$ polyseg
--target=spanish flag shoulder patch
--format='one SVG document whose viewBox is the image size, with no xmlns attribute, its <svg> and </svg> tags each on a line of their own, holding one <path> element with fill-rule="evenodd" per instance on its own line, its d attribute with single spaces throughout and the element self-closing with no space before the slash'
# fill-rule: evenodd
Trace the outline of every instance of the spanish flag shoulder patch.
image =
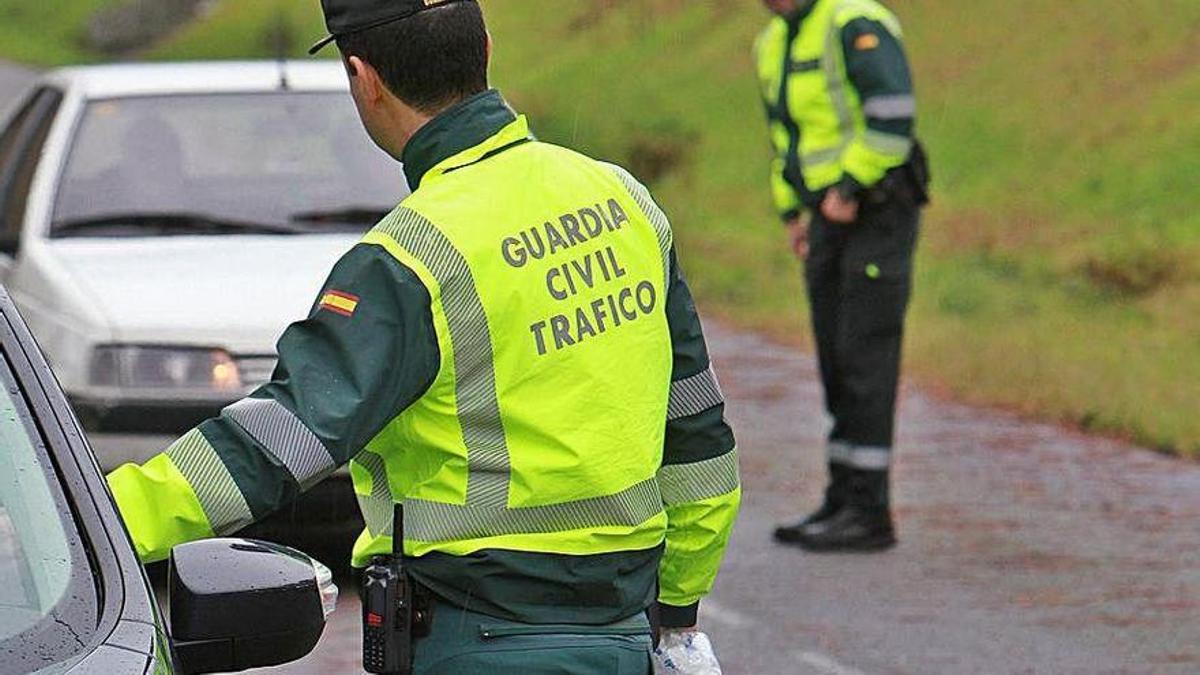
<svg viewBox="0 0 1200 675">
<path fill-rule="evenodd" d="M 871 33 L 864 33 L 855 40 L 854 46 L 857 51 L 866 51 L 873 50 L 879 47 L 881 42 L 880 38 L 878 35 Z"/>
<path fill-rule="evenodd" d="M 330 311 L 343 316 L 350 317 L 354 314 L 359 304 L 360 300 L 358 296 L 348 293 L 331 289 L 324 293 L 319 303 L 319 309 Z"/>
</svg>

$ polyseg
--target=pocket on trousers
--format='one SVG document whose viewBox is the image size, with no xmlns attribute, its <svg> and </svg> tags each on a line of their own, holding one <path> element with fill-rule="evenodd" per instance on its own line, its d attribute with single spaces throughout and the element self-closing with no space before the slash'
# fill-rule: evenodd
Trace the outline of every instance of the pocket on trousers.
<svg viewBox="0 0 1200 675">
<path fill-rule="evenodd" d="M 856 340 L 856 348 L 861 348 L 857 341 L 865 339 L 892 338 L 902 335 L 905 317 L 911 294 L 912 257 L 904 252 L 883 248 L 874 255 L 858 255 L 845 261 L 840 311 L 844 339 Z"/>
<path fill-rule="evenodd" d="M 421 675 L 460 675 L 480 673 L 486 675 L 650 675 L 652 667 L 650 649 L 623 650 L 606 647 L 559 647 L 550 646 L 484 651 L 461 655 L 438 664 L 435 668 L 426 671 Z"/>
<path fill-rule="evenodd" d="M 614 626 L 481 624 L 479 628 L 480 650 L 474 654 L 454 659 L 454 666 L 466 669 L 477 666 L 498 675 L 509 673 L 525 675 L 645 675 L 650 673 L 650 637 L 647 627 L 634 624 Z"/>
<path fill-rule="evenodd" d="M 840 315 L 839 345 L 850 352 L 877 349 L 879 345 L 874 340 L 899 338 L 903 333 L 904 321 L 910 296 L 910 285 L 905 274 L 880 275 L 875 280 L 860 272 L 857 279 L 846 284 L 839 309 Z"/>
<path fill-rule="evenodd" d="M 632 623 L 627 626 L 612 625 L 596 626 L 567 624 L 519 625 L 496 625 L 480 624 L 479 635 L 482 640 L 494 640 L 507 637 L 528 636 L 573 636 L 577 637 L 648 636 L 650 628 Z"/>
<path fill-rule="evenodd" d="M 918 219 L 910 212 L 892 206 L 883 211 L 866 214 L 856 227 L 862 228 L 852 233 L 852 239 L 848 242 L 841 272 L 845 281 L 852 285 L 860 283 L 866 286 L 897 285 L 907 287 L 912 283 L 913 261 L 918 231 Z"/>
</svg>

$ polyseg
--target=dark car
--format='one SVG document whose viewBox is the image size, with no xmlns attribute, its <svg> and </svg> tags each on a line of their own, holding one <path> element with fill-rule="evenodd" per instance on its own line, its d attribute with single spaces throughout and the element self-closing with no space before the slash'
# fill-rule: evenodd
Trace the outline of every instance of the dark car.
<svg viewBox="0 0 1200 675">
<path fill-rule="evenodd" d="M 217 539 L 179 546 L 172 552 L 168 580 L 170 624 L 163 620 L 153 590 L 136 555 L 79 423 L 35 342 L 4 289 L 0 288 L 0 473 L 0 655 L 0 673 L 51 672 L 122 674 L 126 673 L 215 672 L 278 664 L 304 656 L 316 645 L 337 595 L 327 569 L 304 554 L 279 546 L 242 539 Z"/>
</svg>

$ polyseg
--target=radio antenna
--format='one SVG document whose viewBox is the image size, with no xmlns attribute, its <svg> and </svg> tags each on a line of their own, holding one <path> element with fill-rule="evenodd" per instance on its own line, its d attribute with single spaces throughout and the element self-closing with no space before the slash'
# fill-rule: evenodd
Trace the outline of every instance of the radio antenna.
<svg viewBox="0 0 1200 675">
<path fill-rule="evenodd" d="M 403 559 L 404 522 L 403 503 L 395 503 L 394 508 L 393 535 L 392 539 L 393 549 L 393 555 L 397 563 Z"/>
<path fill-rule="evenodd" d="M 287 65 L 288 57 L 292 50 L 293 43 L 291 27 L 284 12 L 281 7 L 277 13 L 274 28 L 271 32 L 271 40 L 276 56 L 279 73 L 279 87 L 281 91 L 287 91 L 291 88 L 288 76 Z"/>
</svg>

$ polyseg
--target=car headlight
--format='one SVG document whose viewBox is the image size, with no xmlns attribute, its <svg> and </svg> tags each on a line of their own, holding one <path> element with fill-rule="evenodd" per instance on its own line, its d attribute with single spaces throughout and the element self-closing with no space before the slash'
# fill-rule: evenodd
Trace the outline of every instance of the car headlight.
<svg viewBox="0 0 1200 675">
<path fill-rule="evenodd" d="M 91 380 L 93 385 L 157 389 L 202 389 L 234 392 L 243 386 L 237 364 L 226 351 L 211 349 L 113 345 L 97 347 L 94 351 L 91 366 Z"/>
</svg>

